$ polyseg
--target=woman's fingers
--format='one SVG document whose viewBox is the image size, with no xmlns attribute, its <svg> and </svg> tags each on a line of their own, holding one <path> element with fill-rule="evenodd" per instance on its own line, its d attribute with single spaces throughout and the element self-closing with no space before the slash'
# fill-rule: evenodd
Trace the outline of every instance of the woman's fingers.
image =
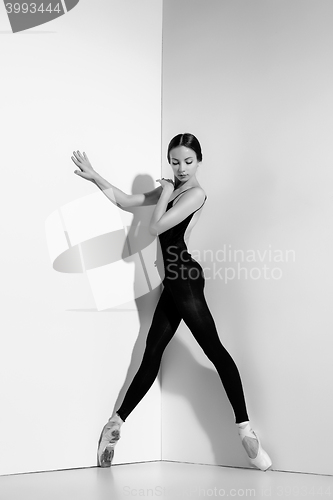
<svg viewBox="0 0 333 500">
<path fill-rule="evenodd" d="M 81 163 L 86 161 L 84 157 L 80 152 L 81 151 L 73 151 L 73 153 L 79 162 L 81 162 Z"/>
<path fill-rule="evenodd" d="M 84 157 L 84 161 L 86 161 L 86 163 L 90 166 L 88 167 L 92 168 L 92 166 L 88 157 L 84 151 L 83 153 Z"/>
<path fill-rule="evenodd" d="M 73 151 L 73 153 L 77 161 L 81 162 L 81 158 L 80 157 L 77 153 L 78 152 Z"/>
<path fill-rule="evenodd" d="M 170 185 L 174 186 L 174 184 L 173 180 L 164 178 L 160 179 L 156 179 L 156 182 L 159 182 L 161 184 L 163 188 L 169 184 L 172 184 Z"/>
<path fill-rule="evenodd" d="M 83 174 L 85 173 L 79 170 L 75 170 L 74 173 L 82 177 L 82 178 L 86 178 L 87 177 Z"/>
<path fill-rule="evenodd" d="M 72 156 L 71 158 L 74 163 L 78 166 L 80 167 L 80 165 L 77 161 L 77 159 Z"/>
<path fill-rule="evenodd" d="M 74 173 L 89 181 L 94 181 L 94 171 L 92 167 L 86 154 L 83 151 L 83 155 L 78 149 L 77 151 L 73 151 L 73 156 L 71 156 L 71 158 L 73 162 L 80 170 L 75 170 Z"/>
<path fill-rule="evenodd" d="M 84 158 L 82 154 L 81 155 L 80 151 L 77 151 L 77 155 L 78 155 L 80 159 L 84 160 Z"/>
<path fill-rule="evenodd" d="M 85 153 L 81 154 L 80 151 L 73 151 L 73 153 L 78 163 L 78 167 L 79 166 L 84 168 L 85 167 L 89 169 L 92 168 L 88 158 L 86 154 Z"/>
</svg>

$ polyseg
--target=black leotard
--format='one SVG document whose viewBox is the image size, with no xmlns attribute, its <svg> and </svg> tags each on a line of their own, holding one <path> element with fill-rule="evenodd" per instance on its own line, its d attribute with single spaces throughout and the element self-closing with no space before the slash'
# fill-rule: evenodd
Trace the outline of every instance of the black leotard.
<svg viewBox="0 0 333 500">
<path fill-rule="evenodd" d="M 173 279 L 177 267 L 181 265 L 186 265 L 186 262 L 196 262 L 188 251 L 184 238 L 185 232 L 195 212 L 197 212 L 204 204 L 207 198 L 205 194 L 205 198 L 201 206 L 176 225 L 165 231 L 159 235 L 159 239 L 163 256 L 165 273 L 165 279 L 169 277 Z M 191 188 L 183 191 L 168 203 L 166 210 L 167 212 L 173 205 L 173 201 L 180 195 Z"/>
<path fill-rule="evenodd" d="M 178 224 L 159 235 L 160 243 L 163 255 L 165 270 L 165 276 L 162 282 L 164 286 L 153 316 L 146 341 L 146 346 L 141 364 L 126 393 L 122 404 L 117 413 L 124 421 L 147 392 L 153 383 L 158 373 L 163 352 L 175 333 L 182 319 L 186 324 L 196 340 L 215 367 L 219 375 L 235 414 L 236 424 L 249 420 L 246 407 L 240 375 L 236 365 L 232 358 L 221 342 L 212 316 L 205 299 L 204 292 L 205 279 L 203 270 L 199 262 L 193 259 L 188 252 L 184 239 L 184 233 L 194 213 L 202 207 L 200 207 Z M 173 199 L 168 203 L 167 210 L 172 206 Z"/>
</svg>

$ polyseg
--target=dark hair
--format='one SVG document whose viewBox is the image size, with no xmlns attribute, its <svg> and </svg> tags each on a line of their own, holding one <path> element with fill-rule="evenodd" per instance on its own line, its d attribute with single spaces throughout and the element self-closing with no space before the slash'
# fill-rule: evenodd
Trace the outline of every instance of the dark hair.
<svg viewBox="0 0 333 500">
<path fill-rule="evenodd" d="M 187 133 L 179 134 L 172 139 L 169 144 L 167 154 L 167 158 L 170 165 L 170 151 L 176 147 L 183 146 L 191 149 L 196 152 L 197 159 L 200 163 L 202 160 L 202 153 L 200 144 L 197 138 L 193 134 Z"/>
</svg>

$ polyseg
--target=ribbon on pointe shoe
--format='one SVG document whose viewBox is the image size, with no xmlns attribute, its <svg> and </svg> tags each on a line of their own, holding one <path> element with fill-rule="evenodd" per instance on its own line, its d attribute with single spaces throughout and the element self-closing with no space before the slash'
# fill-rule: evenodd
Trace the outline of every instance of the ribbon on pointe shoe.
<svg viewBox="0 0 333 500">
<path fill-rule="evenodd" d="M 265 471 L 272 466 L 272 462 L 269 456 L 266 451 L 262 448 L 260 440 L 256 433 L 252 429 L 249 422 L 243 427 L 238 426 L 238 432 L 242 442 L 245 437 L 255 438 L 258 442 L 258 452 L 256 457 L 252 458 L 248 457 L 250 463 L 261 470 Z"/>
</svg>

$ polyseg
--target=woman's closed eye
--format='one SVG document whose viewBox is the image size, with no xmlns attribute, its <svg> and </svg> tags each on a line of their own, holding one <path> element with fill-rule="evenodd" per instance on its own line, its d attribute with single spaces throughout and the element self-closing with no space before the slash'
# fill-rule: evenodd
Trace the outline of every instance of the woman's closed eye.
<svg viewBox="0 0 333 500">
<path fill-rule="evenodd" d="M 186 162 L 187 165 L 189 165 L 193 163 L 191 160 L 190 162 Z M 178 165 L 178 163 L 173 163 L 174 166 Z"/>
</svg>

